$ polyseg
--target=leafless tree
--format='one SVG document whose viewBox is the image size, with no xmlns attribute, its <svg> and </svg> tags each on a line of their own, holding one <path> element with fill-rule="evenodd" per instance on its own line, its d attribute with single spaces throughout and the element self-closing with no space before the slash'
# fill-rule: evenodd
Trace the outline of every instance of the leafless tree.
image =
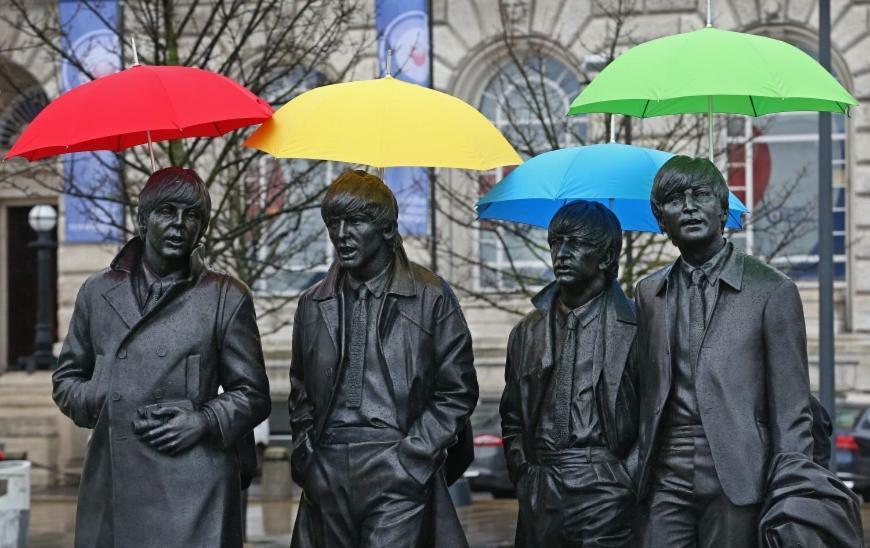
<svg viewBox="0 0 870 548">
<path fill-rule="evenodd" d="M 645 120 L 630 120 L 622 116 L 596 115 L 581 119 L 563 116 L 567 109 L 563 96 L 552 92 L 553 67 L 547 59 L 564 57 L 555 45 L 532 34 L 518 17 L 517 2 L 502 0 L 500 44 L 505 56 L 490 67 L 493 75 L 491 93 L 484 93 L 482 110 L 498 110 L 497 124 L 524 159 L 563 147 L 605 142 L 609 140 L 611 123 L 616 123 L 615 140 L 695 156 L 707 156 L 707 120 L 704 116 L 682 115 Z M 438 177 L 439 211 L 445 219 L 478 236 L 478 244 L 470 253 L 439 241 L 438 251 L 456 266 L 476 274 L 452 280 L 455 287 L 466 297 L 509 312 L 521 314 L 528 310 L 527 298 L 552 279 L 545 231 L 525 224 L 476 220 L 474 205 L 480 197 L 508 172 L 510 168 L 483 173 L 465 173 L 460 185 Z M 632 15 L 637 12 L 636 0 L 595 0 L 593 10 L 596 16 L 608 19 L 607 31 L 600 43 L 583 43 L 595 63 L 570 67 L 576 75 L 576 89 L 571 90 L 570 100 L 605 66 L 623 51 L 636 44 Z M 675 249 L 661 234 L 625 231 L 619 281 L 628 294 L 632 296 L 635 283 L 674 259 Z M 814 217 L 795 211 L 776 226 L 765 225 L 765 237 L 772 240 L 763 259 L 769 260 L 784 253 L 791 244 L 814 227 Z M 754 215 L 756 219 L 789 203 L 801 177 L 769 194 Z M 714 155 L 721 166 L 727 163 L 727 145 L 725 139 L 718 139 Z M 721 116 L 715 119 L 716 134 L 724 132 L 727 117 Z M 492 261 L 492 254 L 500 253 L 500 261 Z"/>
<path fill-rule="evenodd" d="M 133 0 L 123 3 L 123 27 L 114 29 L 123 45 L 135 37 L 141 63 L 153 65 L 180 65 L 204 68 L 223 74 L 270 101 L 276 108 L 308 88 L 343 80 L 372 41 L 360 0 L 192 0 L 178 3 L 174 0 Z M 216 267 L 232 272 L 253 287 L 268 283 L 274 297 L 259 300 L 265 314 L 283 308 L 295 293 L 279 291 L 295 276 L 304 276 L 315 265 L 323 262 L 321 238 L 307 227 L 323 190 L 324 162 L 278 161 L 240 145 L 249 131 L 238 130 L 221 137 L 169 141 L 155 144 L 158 166 L 175 165 L 194 168 L 208 185 L 213 200 L 212 215 L 204 243 L 208 258 Z M 119 189 L 105 184 L 96 192 L 93 184 L 63 186 L 62 161 L 46 160 L 32 163 L 16 160 L 0 164 L 0 184 L 26 192 L 35 184 L 47 190 L 83 198 L 93 205 L 94 218 L 106 219 L 106 203 L 121 203 L 127 218 L 116 220 L 116 228 L 131 236 L 138 192 L 151 170 L 145 145 L 118 154 L 124 183 Z M 87 73 L 87 67 L 72 53 L 61 47 L 61 32 L 56 2 L 36 11 L 28 0 L 2 0 L 1 19 L 19 32 L 0 47 L 0 53 L 25 49 L 44 62 L 58 67 L 63 59 Z M 20 94 L 28 90 L 14 89 L 15 78 L 0 66 L 0 85 Z M 79 8 L 97 13 L 99 0 L 85 0 Z"/>
</svg>

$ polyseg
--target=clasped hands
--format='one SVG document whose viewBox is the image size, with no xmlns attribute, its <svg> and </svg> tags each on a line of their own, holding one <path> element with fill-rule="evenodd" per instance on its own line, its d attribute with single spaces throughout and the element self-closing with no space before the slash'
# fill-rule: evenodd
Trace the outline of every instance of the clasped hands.
<svg viewBox="0 0 870 548">
<path fill-rule="evenodd" d="M 169 455 L 176 455 L 191 448 L 207 435 L 208 427 L 208 420 L 202 412 L 183 409 L 169 405 L 154 410 L 148 413 L 143 409 L 138 410 L 139 418 L 132 423 L 134 433 L 143 441 L 162 453 Z"/>
</svg>

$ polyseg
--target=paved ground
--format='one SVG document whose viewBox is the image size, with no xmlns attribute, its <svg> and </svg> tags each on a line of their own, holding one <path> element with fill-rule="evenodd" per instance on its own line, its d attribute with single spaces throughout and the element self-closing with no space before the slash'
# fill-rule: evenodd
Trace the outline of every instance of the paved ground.
<svg viewBox="0 0 870 548">
<path fill-rule="evenodd" d="M 472 548 L 483 548 L 512 546 L 516 515 L 516 501 L 509 499 L 492 499 L 486 496 L 476 496 L 471 505 L 459 508 L 459 514 Z M 30 533 L 30 548 L 65 548 L 72 546 L 75 508 L 75 499 L 69 494 L 56 495 L 37 495 L 33 499 Z M 294 501 L 266 502 L 252 501 L 249 505 L 247 520 L 249 541 L 246 548 L 288 548 L 296 506 Z M 866 537 L 870 538 L 870 504 L 864 504 L 862 514 Z"/>
<path fill-rule="evenodd" d="M 509 499 L 492 499 L 486 496 L 476 497 L 471 505 L 459 508 L 459 514 L 473 548 L 511 546 L 515 529 L 516 501 Z M 75 494 L 67 493 L 33 495 L 29 537 L 29 548 L 66 548 L 72 546 L 75 514 Z M 252 500 L 249 504 L 247 516 L 248 538 L 247 548 L 289 548 L 293 520 L 296 512 L 296 501 L 271 502 Z"/>
</svg>

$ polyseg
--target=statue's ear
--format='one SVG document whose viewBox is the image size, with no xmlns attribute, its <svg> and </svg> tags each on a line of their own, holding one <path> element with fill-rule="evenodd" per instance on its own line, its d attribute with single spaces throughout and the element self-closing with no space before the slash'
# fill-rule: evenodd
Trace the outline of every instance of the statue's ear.
<svg viewBox="0 0 870 548">
<path fill-rule="evenodd" d="M 613 257 L 612 258 L 613 250 L 610 248 L 606 248 L 602 253 L 600 257 L 598 265 L 598 270 L 606 272 L 609 270 Z"/>
<path fill-rule="evenodd" d="M 392 243 L 398 234 L 397 223 L 393 222 L 389 226 L 382 229 L 382 233 L 384 238 L 388 243 Z"/>
<path fill-rule="evenodd" d="M 140 238 L 145 239 L 146 229 L 146 223 L 142 216 L 137 212 L 136 220 L 139 236 Z"/>
</svg>

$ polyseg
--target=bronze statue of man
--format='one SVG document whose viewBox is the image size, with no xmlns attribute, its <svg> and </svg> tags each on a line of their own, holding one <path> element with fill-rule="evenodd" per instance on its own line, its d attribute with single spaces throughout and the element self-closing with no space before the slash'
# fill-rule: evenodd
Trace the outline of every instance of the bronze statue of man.
<svg viewBox="0 0 870 548">
<path fill-rule="evenodd" d="M 796 284 L 777 270 L 742 252 L 722 236 L 728 213 L 728 188 L 719 170 L 706 159 L 675 156 L 665 163 L 656 176 L 651 194 L 652 209 L 661 228 L 680 251 L 680 257 L 670 265 L 639 282 L 636 291 L 640 388 L 639 479 L 643 518 L 642 546 L 659 548 L 756 546 L 759 517 L 769 465 L 778 454 L 792 452 L 812 457 L 812 428 L 804 316 Z"/>
<path fill-rule="evenodd" d="M 531 300 L 536 309 L 524 317 L 511 332 L 507 349 L 506 385 L 500 405 L 504 449 L 512 482 L 516 484 L 520 511 L 515 544 L 519 547 L 619 547 L 632 545 L 635 498 L 633 486 L 623 462 L 636 439 L 637 409 L 635 361 L 629 359 L 636 329 L 633 308 L 616 280 L 622 237 L 621 225 L 614 214 L 600 203 L 580 200 L 560 208 L 549 225 L 548 240 L 556 279 Z"/>
<path fill-rule="evenodd" d="M 407 259 L 397 227 L 398 207 L 393 193 L 377 176 L 353 170 L 338 177 L 326 191 L 320 210 L 337 257 L 324 279 L 301 295 L 293 325 L 290 414 L 293 437 L 292 474 L 303 491 L 293 535 L 292 546 L 326 548 L 452 546 L 468 545 L 446 488 L 443 466 L 447 448 L 454 444 L 477 402 L 478 388 L 473 362 L 471 336 L 456 298 L 446 281 Z"/>
<path fill-rule="evenodd" d="M 167 168 L 152 174 L 141 192 L 137 216 L 139 236 L 128 241 L 108 268 L 91 276 L 80 289 L 53 381 L 55 403 L 78 425 L 92 430 L 79 489 L 75 542 L 76 547 L 191 546 L 242 547 L 241 491 L 253 471 L 240 467 L 254 455 L 252 428 L 268 417 L 272 407 L 251 293 L 241 281 L 211 269 L 203 260 L 200 242 L 210 219 L 210 198 L 204 183 L 191 169 Z"/>
</svg>

